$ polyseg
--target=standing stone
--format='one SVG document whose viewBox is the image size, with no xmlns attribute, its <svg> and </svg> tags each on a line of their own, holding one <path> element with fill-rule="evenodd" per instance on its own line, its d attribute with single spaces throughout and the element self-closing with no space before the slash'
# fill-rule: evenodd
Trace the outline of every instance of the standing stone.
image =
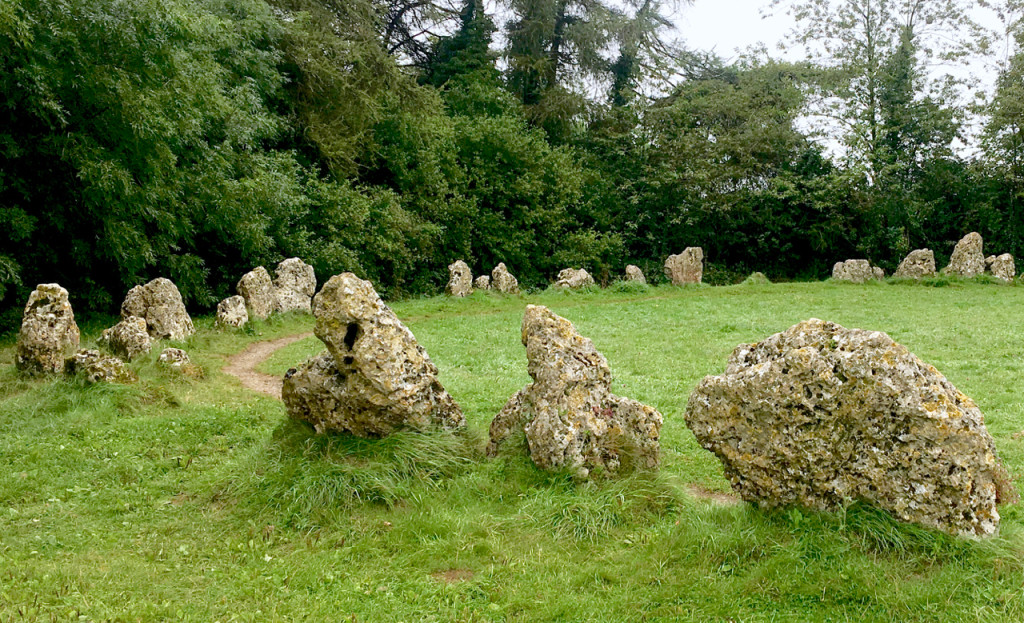
<svg viewBox="0 0 1024 623">
<path fill-rule="evenodd" d="M 936 275 L 936 267 L 934 255 L 932 251 L 928 249 L 921 249 L 913 251 L 905 257 L 897 269 L 894 276 L 898 278 L 906 278 L 919 279 Z"/>
<path fill-rule="evenodd" d="M 18 370 L 28 375 L 57 374 L 64 370 L 65 358 L 78 348 L 80 340 L 79 330 L 75 321 L 67 290 L 55 283 L 39 285 L 30 295 L 24 310 L 21 328 L 17 339 L 15 364 Z"/>
<path fill-rule="evenodd" d="M 1014 257 L 1008 253 L 997 256 L 990 256 L 985 259 L 987 270 L 995 277 L 1006 282 L 1012 282 L 1016 276 Z"/>
<path fill-rule="evenodd" d="M 983 274 L 985 270 L 985 257 L 982 250 L 983 246 L 982 237 L 976 232 L 971 232 L 958 242 L 951 257 L 950 262 L 943 272 L 947 274 L 970 278 Z"/>
<path fill-rule="evenodd" d="M 120 383 L 124 384 L 134 382 L 137 378 L 133 371 L 128 368 L 125 363 L 116 357 L 101 354 L 98 350 L 80 350 L 67 360 L 65 371 L 69 376 L 83 376 L 88 383 Z"/>
<path fill-rule="evenodd" d="M 245 301 L 249 316 L 257 319 L 264 320 L 274 313 L 280 310 L 276 292 L 268 272 L 262 265 L 243 275 L 236 286 L 237 292 Z"/>
<path fill-rule="evenodd" d="M 113 327 L 104 330 L 99 340 L 100 344 L 105 344 L 114 354 L 128 362 L 143 354 L 149 353 L 151 349 L 151 341 L 146 320 L 137 316 L 129 316 Z"/>
<path fill-rule="evenodd" d="M 469 267 L 463 260 L 459 260 L 448 266 L 450 278 L 446 288 L 446 292 L 449 296 L 460 297 L 464 297 L 472 294 L 473 288 L 473 284 L 472 275 Z"/>
<path fill-rule="evenodd" d="M 579 477 L 597 476 L 594 469 L 609 474 L 628 468 L 655 469 L 659 462 L 659 441 L 662 417 L 658 411 L 636 401 L 614 395 L 610 390 L 612 375 L 606 359 L 595 348 L 591 340 L 581 336 L 570 322 L 542 306 L 527 305 L 522 326 L 522 341 L 527 350 L 528 372 L 534 381 L 515 394 L 491 423 L 488 455 L 495 455 L 501 443 L 518 430 L 525 430 L 530 455 L 536 465 L 543 469 L 570 469 Z"/>
<path fill-rule="evenodd" d="M 160 353 L 158 360 L 160 364 L 167 366 L 173 369 L 179 370 L 190 364 L 190 359 L 186 351 L 178 348 L 166 348 Z"/>
<path fill-rule="evenodd" d="M 165 278 L 157 278 L 142 286 L 135 286 L 128 292 L 121 308 L 121 316 L 126 319 L 132 316 L 144 318 L 147 324 L 147 330 L 151 338 L 180 340 L 195 333 L 192 321 L 184 305 L 181 295 L 174 283 Z"/>
<path fill-rule="evenodd" d="M 217 316 L 215 324 L 220 327 L 242 328 L 248 321 L 248 313 L 246 309 L 245 300 L 242 296 L 237 295 L 222 300 L 218 305 L 217 312 Z"/>
<path fill-rule="evenodd" d="M 437 378 L 438 370 L 413 335 L 381 300 L 370 283 L 349 273 L 331 277 L 313 300 L 313 313 L 316 318 L 315 334 L 327 347 L 328 351 L 287 372 L 283 385 L 282 396 L 290 417 L 311 423 L 318 432 L 347 432 L 363 437 L 382 437 L 401 429 L 421 430 L 436 426 L 454 430 L 465 425 L 465 416 Z"/>
<path fill-rule="evenodd" d="M 632 265 L 627 265 L 625 272 L 625 280 L 638 282 L 646 284 L 646 279 L 644 274 L 638 266 Z"/>
<path fill-rule="evenodd" d="M 848 281 L 855 283 L 863 283 L 875 279 L 880 280 L 884 278 L 884 272 L 881 268 L 875 267 L 873 268 L 867 260 L 848 260 L 844 262 L 838 262 L 834 265 L 832 273 L 832 278 L 836 280 Z"/>
<path fill-rule="evenodd" d="M 490 289 L 490 277 L 486 275 L 483 275 L 476 278 L 473 283 L 473 288 L 480 290 L 486 290 Z"/>
<path fill-rule="evenodd" d="M 584 269 L 578 269 L 568 268 L 560 271 L 557 281 L 554 285 L 556 288 L 573 289 L 577 289 L 594 285 L 595 282 L 591 275 Z"/>
<path fill-rule="evenodd" d="M 298 311 L 307 313 L 311 312 L 311 300 L 316 290 L 316 280 L 313 267 L 307 264 L 298 258 L 289 258 L 278 264 L 276 270 L 276 276 L 274 281 L 278 310 L 283 312 Z"/>
<path fill-rule="evenodd" d="M 519 294 L 519 287 L 517 279 L 508 271 L 504 263 L 499 263 L 492 271 L 490 283 L 492 289 L 496 290 L 504 294 Z"/>
<path fill-rule="evenodd" d="M 943 376 L 884 333 L 847 328 L 813 318 L 756 344 L 741 344 L 734 350 L 724 375 L 705 377 L 690 396 L 684 418 L 702 446 L 718 456 L 734 489 L 745 499 L 765 507 L 800 506 L 823 511 L 841 510 L 852 501 L 863 501 L 888 511 L 902 521 L 913 522 L 958 535 L 991 535 L 997 531 L 999 520 L 996 504 L 1015 497 L 978 407 Z"/>
<path fill-rule="evenodd" d="M 669 256 L 665 263 L 664 270 L 665 275 L 673 285 L 695 284 L 702 282 L 704 253 L 701 247 L 689 247 L 680 254 Z"/>
</svg>

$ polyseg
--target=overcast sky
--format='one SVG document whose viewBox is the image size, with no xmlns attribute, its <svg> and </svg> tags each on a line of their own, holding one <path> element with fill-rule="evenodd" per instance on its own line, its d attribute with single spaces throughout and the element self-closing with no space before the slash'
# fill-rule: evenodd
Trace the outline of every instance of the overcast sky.
<svg viewBox="0 0 1024 623">
<path fill-rule="evenodd" d="M 693 6 L 680 8 L 675 20 L 680 33 L 689 48 L 713 50 L 726 59 L 735 58 L 737 49 L 741 51 L 757 43 L 764 43 L 774 55 L 779 54 L 775 48 L 793 25 L 793 20 L 782 11 L 767 19 L 762 19 L 761 10 L 769 4 L 766 0 L 696 0 Z"/>
</svg>

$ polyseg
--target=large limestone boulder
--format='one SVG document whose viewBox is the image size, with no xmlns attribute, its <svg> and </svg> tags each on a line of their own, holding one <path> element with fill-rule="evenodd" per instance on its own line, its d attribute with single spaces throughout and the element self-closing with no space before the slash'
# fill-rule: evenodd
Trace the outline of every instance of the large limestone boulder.
<svg viewBox="0 0 1024 623">
<path fill-rule="evenodd" d="M 638 266 L 632 265 L 627 265 L 625 271 L 625 280 L 638 282 L 646 284 L 646 279 L 644 273 Z"/>
<path fill-rule="evenodd" d="M 616 396 L 610 390 L 612 375 L 606 359 L 595 348 L 591 340 L 581 336 L 567 319 L 558 316 L 545 307 L 528 305 L 522 322 L 522 340 L 527 352 L 528 372 L 534 381 L 515 394 L 491 423 L 488 453 L 493 456 L 503 442 L 517 430 L 524 430 L 531 458 L 541 469 L 570 469 L 580 478 L 597 475 L 594 470 L 611 475 L 626 467 L 653 469 L 659 464 L 659 440 L 663 417 L 657 410 L 633 400 Z"/>
<path fill-rule="evenodd" d="M 114 354 L 123 359 L 130 362 L 140 355 L 149 353 L 151 349 L 151 341 L 146 320 L 136 316 L 129 316 L 116 325 L 103 331 L 99 342 L 107 346 Z"/>
<path fill-rule="evenodd" d="M 474 289 L 482 290 L 486 290 L 490 289 L 490 277 L 486 275 L 483 275 L 478 277 L 474 280 L 473 285 Z"/>
<path fill-rule="evenodd" d="M 125 363 L 116 357 L 105 355 L 96 350 L 80 350 L 66 361 L 66 373 L 71 376 L 81 376 L 89 383 L 116 383 L 127 384 L 137 380 L 135 373 L 125 365 Z"/>
<path fill-rule="evenodd" d="M 834 263 L 832 274 L 832 279 L 860 283 L 864 283 L 871 280 L 880 280 L 884 278 L 884 271 L 880 268 L 871 266 L 868 260 L 857 259 Z"/>
<path fill-rule="evenodd" d="M 316 318 L 315 334 L 327 347 L 328 351 L 289 371 L 284 380 L 282 396 L 290 417 L 311 423 L 318 432 L 347 432 L 364 437 L 382 437 L 401 429 L 424 429 L 437 426 L 453 430 L 465 426 L 465 416 L 437 378 L 438 370 L 412 334 L 378 296 L 370 282 L 362 280 L 349 272 L 331 278 L 314 298 L 313 313 Z"/>
<path fill-rule="evenodd" d="M 936 267 L 934 253 L 928 249 L 919 249 L 913 251 L 907 255 L 898 267 L 894 275 L 896 278 L 906 278 L 919 279 L 936 275 Z"/>
<path fill-rule="evenodd" d="M 248 313 L 246 307 L 245 300 L 242 296 L 236 295 L 223 300 L 218 304 L 216 321 L 215 322 L 216 326 L 224 328 L 242 328 L 248 321 Z"/>
<path fill-rule="evenodd" d="M 591 275 L 584 269 L 567 268 L 560 271 L 558 278 L 554 285 L 556 288 L 571 289 L 577 289 L 594 285 L 595 282 Z"/>
<path fill-rule="evenodd" d="M 756 344 L 742 344 L 734 350 L 724 374 L 705 377 L 690 396 L 685 418 L 701 445 L 718 456 L 734 489 L 746 500 L 767 507 L 799 506 L 833 512 L 856 500 L 890 511 L 895 517 L 958 535 L 994 535 L 1000 523 L 996 503 L 1014 495 L 978 407 L 943 376 L 884 333 L 847 328 L 812 318 Z"/>
<path fill-rule="evenodd" d="M 80 334 L 69 299 L 68 291 L 57 284 L 39 284 L 30 295 L 24 310 L 21 328 L 17 339 L 15 364 L 18 370 L 29 375 L 56 374 L 64 370 L 65 358 L 79 348 Z"/>
<path fill-rule="evenodd" d="M 675 285 L 693 284 L 702 282 L 704 252 L 701 247 L 689 247 L 680 254 L 672 255 L 665 261 L 664 272 L 666 277 Z"/>
<path fill-rule="evenodd" d="M 987 271 L 1000 280 L 1007 282 L 1011 282 L 1016 278 L 1016 273 L 1014 259 L 1011 254 L 1006 253 L 998 256 L 990 256 L 985 259 Z"/>
<path fill-rule="evenodd" d="M 492 271 L 490 283 L 491 288 L 504 294 L 519 294 L 519 287 L 517 279 L 508 271 L 504 263 L 499 263 Z"/>
<path fill-rule="evenodd" d="M 150 337 L 156 339 L 169 339 L 178 340 L 183 339 L 195 333 L 193 323 L 186 309 L 179 291 L 173 282 L 165 278 L 157 278 L 144 285 L 134 287 L 128 292 L 121 308 L 121 316 L 125 319 L 133 316 L 145 319 Z"/>
<path fill-rule="evenodd" d="M 275 312 L 280 311 L 280 307 L 275 289 L 269 273 L 263 266 L 259 266 L 243 276 L 236 285 L 236 289 L 239 295 L 243 297 L 250 317 L 262 320 L 266 319 Z"/>
<path fill-rule="evenodd" d="M 278 311 L 286 312 L 295 311 L 309 313 L 311 309 L 311 300 L 316 291 L 316 280 L 313 267 L 307 264 L 298 258 L 289 258 L 277 264 L 274 285 L 276 293 Z"/>
<path fill-rule="evenodd" d="M 985 257 L 983 253 L 983 239 L 977 232 L 971 232 L 958 242 L 951 257 L 949 265 L 943 271 L 944 273 L 968 278 L 983 274 L 985 270 Z"/>
<path fill-rule="evenodd" d="M 460 297 L 464 297 L 472 294 L 473 288 L 473 283 L 472 274 L 468 265 L 463 260 L 459 260 L 448 266 L 450 277 L 446 288 L 446 292 L 449 296 Z"/>
</svg>

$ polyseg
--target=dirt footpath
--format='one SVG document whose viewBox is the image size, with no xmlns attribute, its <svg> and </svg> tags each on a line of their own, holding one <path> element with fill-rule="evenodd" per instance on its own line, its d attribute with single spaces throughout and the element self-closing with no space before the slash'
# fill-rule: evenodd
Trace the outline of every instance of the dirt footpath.
<svg viewBox="0 0 1024 623">
<path fill-rule="evenodd" d="M 281 399 L 282 378 L 257 371 L 256 367 L 270 357 L 275 351 L 298 341 L 310 337 L 314 334 L 309 332 L 266 341 L 257 342 L 249 345 L 246 349 L 228 358 L 227 365 L 223 368 L 224 372 L 239 379 L 244 387 L 273 397 L 277 399 Z"/>
</svg>

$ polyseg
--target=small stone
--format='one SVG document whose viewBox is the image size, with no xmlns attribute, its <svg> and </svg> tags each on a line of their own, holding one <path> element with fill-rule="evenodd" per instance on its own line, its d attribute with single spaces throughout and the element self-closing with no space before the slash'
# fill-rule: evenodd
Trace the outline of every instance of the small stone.
<svg viewBox="0 0 1024 623">
<path fill-rule="evenodd" d="M 280 262 L 277 266 L 274 284 L 276 294 L 278 310 L 284 312 L 296 311 L 310 313 L 311 309 L 311 300 L 316 291 L 316 281 L 314 269 L 299 258 L 293 257 Z"/>
<path fill-rule="evenodd" d="M 39 285 L 30 295 L 24 310 L 22 324 L 17 340 L 15 365 L 18 370 L 27 375 L 60 374 L 64 369 L 66 357 L 78 348 L 80 340 L 79 329 L 75 321 L 67 290 L 55 283 Z"/>
<path fill-rule="evenodd" d="M 1006 253 L 998 256 L 989 256 L 986 260 L 987 271 L 997 278 L 1005 282 L 1011 282 L 1016 278 L 1016 273 L 1014 259 L 1011 254 Z"/>
<path fill-rule="evenodd" d="M 872 273 L 873 279 L 880 281 L 884 280 L 885 276 L 885 271 L 881 268 L 876 266 L 872 268 Z"/>
<path fill-rule="evenodd" d="M 897 269 L 894 276 L 898 278 L 906 278 L 919 279 L 936 275 L 936 267 L 934 253 L 928 249 L 919 249 L 913 251 L 905 257 Z"/>
<path fill-rule="evenodd" d="M 673 285 L 697 284 L 702 282 L 704 252 L 701 247 L 689 247 L 680 254 L 669 256 L 665 263 L 664 272 Z"/>
<path fill-rule="evenodd" d="M 985 257 L 983 253 L 983 239 L 977 232 L 971 232 L 958 242 L 953 252 L 948 266 L 942 271 L 946 274 L 970 278 L 983 274 L 985 270 Z"/>
<path fill-rule="evenodd" d="M 486 290 L 490 289 L 490 277 L 486 275 L 483 275 L 476 278 L 473 283 L 473 288 L 480 290 Z"/>
<path fill-rule="evenodd" d="M 558 278 L 554 285 L 555 288 L 576 289 L 594 285 L 595 281 L 585 269 L 566 268 L 559 272 Z"/>
<path fill-rule="evenodd" d="M 745 279 L 741 284 L 748 285 L 767 285 L 772 283 L 763 273 L 759 272 L 754 272 Z"/>
<path fill-rule="evenodd" d="M 219 327 L 242 328 L 248 321 L 248 314 L 245 303 L 245 299 L 242 296 L 236 295 L 223 300 L 218 304 L 216 321 L 215 324 Z"/>
<path fill-rule="evenodd" d="M 107 347 L 117 356 L 126 361 L 130 362 L 140 355 L 149 353 L 151 349 L 151 341 L 148 331 L 148 326 L 145 319 L 137 316 L 129 316 L 114 326 L 103 331 L 99 342 Z"/>
<path fill-rule="evenodd" d="M 630 399 L 611 394 L 612 374 L 605 358 L 595 348 L 591 340 L 581 336 L 569 321 L 541 306 L 527 305 L 522 326 L 522 341 L 527 350 L 528 372 L 534 381 L 512 396 L 490 425 L 489 455 L 494 456 L 503 442 L 517 430 L 524 430 L 531 458 L 541 469 L 571 469 L 579 479 L 596 476 L 598 471 L 608 476 L 628 468 L 655 469 L 659 462 L 659 440 L 663 417 L 657 410 Z"/>
<path fill-rule="evenodd" d="M 504 263 L 499 263 L 492 271 L 490 283 L 492 289 L 504 294 L 519 294 L 519 287 L 517 279 L 508 271 Z"/>
<path fill-rule="evenodd" d="M 449 296 L 460 297 L 464 297 L 472 294 L 473 288 L 473 284 L 472 275 L 469 267 L 463 260 L 459 260 L 448 266 L 450 277 L 446 288 L 446 292 Z"/>
<path fill-rule="evenodd" d="M 272 314 L 280 310 L 278 298 L 269 273 L 263 266 L 259 266 L 243 276 L 236 285 L 236 289 L 239 295 L 243 297 L 250 317 L 262 320 L 266 319 Z"/>
<path fill-rule="evenodd" d="M 66 361 L 66 371 L 68 375 L 75 376 L 79 375 L 83 377 L 90 383 L 117 383 L 126 384 L 136 381 L 136 375 L 119 359 L 115 357 L 101 354 L 98 350 L 80 350 Z"/>
<path fill-rule="evenodd" d="M 190 359 L 186 351 L 178 348 L 166 348 L 161 353 L 158 360 L 160 364 L 165 365 L 173 369 L 179 369 L 179 370 L 190 363 Z"/>
<path fill-rule="evenodd" d="M 627 265 L 625 271 L 625 281 L 634 281 L 646 284 L 646 279 L 644 273 L 638 266 L 632 265 Z"/>
<path fill-rule="evenodd" d="M 173 282 L 165 278 L 157 278 L 144 285 L 134 287 L 128 292 L 121 308 L 121 316 L 126 319 L 132 316 L 144 318 L 147 324 L 147 331 L 151 338 L 181 340 L 195 333 L 193 323 L 186 309 L 179 291 Z"/>
<path fill-rule="evenodd" d="M 832 277 L 835 280 L 848 281 L 854 283 L 864 283 L 871 280 L 880 280 L 884 278 L 884 271 L 880 268 L 871 266 L 868 260 L 856 259 L 843 262 L 838 262 L 833 266 Z"/>
</svg>

